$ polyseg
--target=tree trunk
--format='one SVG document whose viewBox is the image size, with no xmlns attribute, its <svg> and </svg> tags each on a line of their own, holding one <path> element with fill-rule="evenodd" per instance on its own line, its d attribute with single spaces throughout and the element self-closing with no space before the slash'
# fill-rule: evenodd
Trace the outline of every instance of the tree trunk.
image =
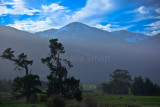
<svg viewBox="0 0 160 107">
<path fill-rule="evenodd" d="M 27 65 L 25 68 L 26 72 L 26 76 L 28 76 L 28 71 L 29 73 Z"/>
<path fill-rule="evenodd" d="M 57 68 L 61 67 L 61 61 L 60 63 L 59 53 L 58 56 L 56 59 Z"/>
<path fill-rule="evenodd" d="M 26 96 L 27 102 L 28 104 L 30 101 L 30 96 Z"/>
</svg>

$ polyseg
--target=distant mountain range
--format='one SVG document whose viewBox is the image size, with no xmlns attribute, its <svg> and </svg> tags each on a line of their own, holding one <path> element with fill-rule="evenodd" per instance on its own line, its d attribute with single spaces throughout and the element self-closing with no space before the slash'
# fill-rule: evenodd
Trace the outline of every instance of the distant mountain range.
<svg viewBox="0 0 160 107">
<path fill-rule="evenodd" d="M 36 34 L 41 36 L 55 38 L 67 38 L 78 39 L 82 40 L 80 39 L 98 38 L 110 38 L 120 40 L 124 40 L 130 42 L 137 42 L 150 38 L 150 37 L 143 34 L 138 33 L 134 33 L 124 30 L 117 31 L 111 32 L 106 31 L 93 27 L 91 27 L 87 25 L 86 25 L 78 22 L 75 22 L 71 23 L 59 29 L 52 29 L 40 32 L 37 32 Z"/>
<path fill-rule="evenodd" d="M 69 74 L 73 75 L 81 80 L 81 82 L 100 82 L 109 80 L 109 74 L 113 72 L 114 70 L 119 68 L 123 69 L 127 69 L 133 77 L 136 76 L 141 75 L 145 77 L 149 77 L 155 82 L 160 83 L 159 74 L 160 76 L 160 34 L 153 36 L 153 37 L 137 33 L 130 32 L 124 30 L 112 32 L 109 32 L 80 23 L 76 22 L 67 25 L 59 29 L 52 29 L 40 32 L 34 34 L 27 32 L 18 30 L 14 28 L 6 26 L 0 25 L 0 55 L 6 48 L 10 47 L 16 51 L 16 55 L 22 52 L 28 55 L 28 59 L 34 59 L 34 64 L 31 68 L 33 73 L 40 75 L 41 79 L 46 80 L 46 77 L 49 73 L 47 66 L 41 63 L 41 58 L 46 57 L 49 52 L 48 44 L 49 45 L 48 40 L 52 38 L 58 38 L 60 42 L 64 45 L 66 51 L 66 55 L 64 57 L 72 61 L 74 66 L 73 68 L 69 69 Z M 19 72 L 20 71 L 13 71 L 14 65 L 8 61 L 0 58 L 0 79 L 7 78 L 13 78 L 18 75 L 23 75 L 23 71 Z"/>
</svg>

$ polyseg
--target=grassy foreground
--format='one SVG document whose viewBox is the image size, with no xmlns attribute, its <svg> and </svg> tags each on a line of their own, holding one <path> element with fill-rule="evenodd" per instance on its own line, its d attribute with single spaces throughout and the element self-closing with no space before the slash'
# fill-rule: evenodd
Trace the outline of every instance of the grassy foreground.
<svg viewBox="0 0 160 107">
<path fill-rule="evenodd" d="M 45 105 L 41 104 L 1 104 L 0 107 L 35 107 L 33 106 L 40 107 L 45 107 Z"/>
<path fill-rule="evenodd" d="M 98 105 L 113 105 L 120 106 L 135 105 L 140 105 L 147 106 L 145 105 L 152 106 L 158 106 L 160 107 L 160 96 L 128 96 L 112 95 L 103 95 L 101 96 L 97 96 L 96 98 L 98 102 Z"/>
<path fill-rule="evenodd" d="M 160 107 L 160 96 L 142 96 L 124 95 L 110 95 L 94 93 L 83 93 L 83 101 L 79 102 L 75 101 L 77 100 L 70 100 L 65 102 L 67 102 L 66 106 L 69 107 L 88 107 L 86 103 L 91 103 L 99 105 L 97 106 L 100 107 Z M 38 102 L 36 103 L 38 104 L 25 104 L 25 100 L 24 98 L 19 100 L 14 101 L 11 97 L 11 95 L 9 94 L 0 94 L 1 96 L 2 104 L 0 104 L 0 107 L 46 107 L 44 103 Z M 12 103 L 13 104 L 8 104 L 8 103 Z M 135 106 L 136 105 L 138 106 Z"/>
</svg>

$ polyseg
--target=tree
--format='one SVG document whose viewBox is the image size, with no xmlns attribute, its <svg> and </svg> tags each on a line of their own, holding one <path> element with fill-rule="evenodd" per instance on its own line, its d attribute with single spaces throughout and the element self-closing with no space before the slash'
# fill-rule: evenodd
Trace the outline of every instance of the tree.
<svg viewBox="0 0 160 107">
<path fill-rule="evenodd" d="M 9 48 L 6 48 L 8 49 L 4 50 L 3 54 L 0 56 L 4 59 L 10 60 L 10 61 L 14 63 L 15 67 L 14 71 L 15 70 L 24 70 L 25 72 L 25 76 L 21 77 L 16 77 L 13 81 L 13 90 L 14 92 L 18 92 L 21 93 L 17 95 L 17 97 L 21 97 L 25 96 L 27 100 L 28 103 L 29 101 L 29 100 L 32 94 L 37 93 L 35 92 L 39 92 L 41 91 L 37 88 L 36 87 L 41 85 L 41 83 L 39 79 L 39 76 L 37 75 L 32 75 L 30 70 L 29 72 L 29 65 L 31 66 L 33 64 L 33 60 L 27 60 L 27 55 L 26 55 L 23 53 L 21 53 L 17 58 L 14 56 L 14 52 L 16 52 L 11 50 L 13 49 Z"/>
<path fill-rule="evenodd" d="M 135 76 L 131 89 L 131 93 L 135 95 L 144 95 L 144 81 L 142 77 L 140 76 L 136 77 Z"/>
<path fill-rule="evenodd" d="M 26 77 L 29 73 L 29 71 L 28 66 L 33 64 L 33 60 L 27 60 L 27 55 L 26 55 L 23 53 L 22 53 L 16 58 L 15 59 L 14 52 L 16 51 L 12 51 L 11 48 L 7 48 L 3 53 L 1 56 L 2 58 L 10 60 L 12 63 L 13 61 L 15 65 L 16 65 L 14 70 L 18 70 L 25 69 Z"/>
<path fill-rule="evenodd" d="M 156 84 L 154 84 L 153 91 L 154 92 L 153 95 L 156 96 L 160 96 L 160 86 L 159 86 Z"/>
<path fill-rule="evenodd" d="M 79 83 L 80 81 L 75 79 L 74 77 L 68 78 L 67 75 L 68 74 L 67 69 L 66 67 L 67 66 L 69 68 L 73 66 L 70 61 L 66 60 L 68 59 L 63 59 L 62 56 L 65 52 L 63 45 L 60 43 L 58 43 L 58 39 L 51 39 L 50 41 L 49 39 L 50 46 L 49 44 L 50 51 L 49 56 L 41 59 L 42 63 L 47 64 L 51 72 L 50 71 L 50 75 L 47 76 L 48 81 L 49 81 L 48 85 L 48 89 L 47 91 L 48 95 L 56 94 L 58 95 L 62 95 L 68 98 L 77 98 L 77 92 L 79 95 L 79 97 L 82 97 L 81 91 L 79 89 Z M 66 66 L 65 66 L 61 65 L 64 64 L 65 62 Z"/>
<path fill-rule="evenodd" d="M 16 77 L 13 81 L 13 92 L 19 93 L 19 94 L 15 96 L 18 98 L 22 98 L 20 97 L 26 96 L 27 100 L 27 102 L 30 102 L 30 99 L 32 95 L 36 93 L 40 93 L 42 91 L 40 90 L 36 87 L 41 85 L 40 79 L 39 81 L 39 77 L 38 75 L 34 75 L 30 74 L 22 77 Z"/>
<path fill-rule="evenodd" d="M 118 69 L 114 71 L 113 74 L 110 74 L 111 80 L 111 81 L 106 84 L 102 84 L 104 92 L 111 94 L 128 94 L 130 86 L 131 86 L 131 83 L 130 82 L 132 81 L 131 76 L 130 76 L 128 71 L 126 70 L 124 70 Z"/>
<path fill-rule="evenodd" d="M 116 92 L 115 91 L 115 87 L 114 87 L 112 82 L 107 82 L 109 83 L 102 83 L 102 90 L 107 93 L 110 94 L 115 94 Z"/>
<path fill-rule="evenodd" d="M 152 82 L 151 82 L 149 78 L 145 78 L 144 87 L 144 95 L 148 96 L 152 96 L 154 92 L 154 86 Z"/>
<path fill-rule="evenodd" d="M 131 91 L 133 95 L 140 95 L 149 96 L 156 95 L 160 95 L 160 88 L 157 84 L 153 84 L 153 83 L 149 78 L 145 78 L 145 82 L 141 76 L 137 76 L 139 77 L 135 77 L 133 82 L 132 85 Z"/>
<path fill-rule="evenodd" d="M 67 78 L 64 82 L 64 84 L 65 90 L 63 94 L 65 95 L 63 96 L 65 96 L 72 99 L 72 98 L 76 98 L 78 100 L 82 100 L 82 93 L 79 88 L 80 88 L 79 85 L 80 80 L 77 80 L 73 77 L 69 78 Z"/>
</svg>

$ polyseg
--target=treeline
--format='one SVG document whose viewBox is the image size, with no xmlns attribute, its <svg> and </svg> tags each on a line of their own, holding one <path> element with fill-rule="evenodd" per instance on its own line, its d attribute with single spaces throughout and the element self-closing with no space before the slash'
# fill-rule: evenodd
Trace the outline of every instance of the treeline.
<svg viewBox="0 0 160 107">
<path fill-rule="evenodd" d="M 134 78 L 134 80 L 131 79 L 131 76 L 127 70 L 124 70 L 118 69 L 114 71 L 113 74 L 110 74 L 111 80 L 109 82 L 105 83 L 102 84 L 102 89 L 105 93 L 110 94 L 131 94 L 136 95 L 151 96 L 155 95 L 156 96 L 160 95 L 160 86 L 157 86 L 159 85 L 153 83 L 149 78 L 145 78 L 145 80 L 140 76 Z"/>
<path fill-rule="evenodd" d="M 143 79 L 141 76 L 137 76 L 139 77 L 135 77 L 133 82 L 132 85 L 131 90 L 132 94 L 137 95 L 151 96 L 156 95 L 154 96 L 160 95 L 160 86 L 159 86 L 156 84 L 155 84 L 148 78 Z"/>
</svg>

